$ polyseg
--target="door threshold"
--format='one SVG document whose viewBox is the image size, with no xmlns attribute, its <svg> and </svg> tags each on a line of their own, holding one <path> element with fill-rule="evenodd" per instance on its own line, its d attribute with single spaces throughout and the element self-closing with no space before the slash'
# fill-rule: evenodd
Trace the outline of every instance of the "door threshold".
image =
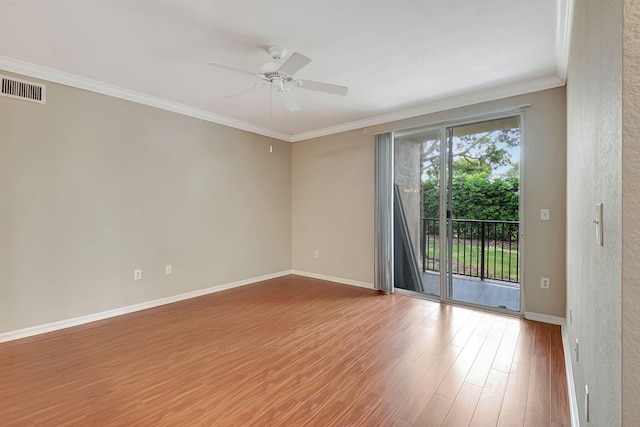
<svg viewBox="0 0 640 427">
<path fill-rule="evenodd" d="M 506 309 L 470 303 L 462 301 L 441 299 L 439 296 L 398 288 L 394 288 L 394 293 L 405 295 L 416 298 L 427 300 L 444 304 L 468 308 L 486 312 L 520 318 L 524 318 L 524 313 Z"/>
</svg>

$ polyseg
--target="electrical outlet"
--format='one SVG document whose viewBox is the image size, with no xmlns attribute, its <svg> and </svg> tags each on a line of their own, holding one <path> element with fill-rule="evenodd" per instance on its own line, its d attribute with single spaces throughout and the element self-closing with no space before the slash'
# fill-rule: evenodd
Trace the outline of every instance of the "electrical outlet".
<svg viewBox="0 0 640 427">
<path fill-rule="evenodd" d="M 314 251 L 314 256 L 315 258 L 319 258 L 319 251 Z"/>
<path fill-rule="evenodd" d="M 168 275 L 172 274 L 172 265 L 165 265 L 165 274 Z"/>
<path fill-rule="evenodd" d="M 135 269 L 134 272 L 134 280 L 141 280 L 142 278 L 142 269 Z"/>
<path fill-rule="evenodd" d="M 540 287 L 543 289 L 549 289 L 550 287 L 550 279 L 545 277 L 543 277 L 541 278 Z"/>
</svg>

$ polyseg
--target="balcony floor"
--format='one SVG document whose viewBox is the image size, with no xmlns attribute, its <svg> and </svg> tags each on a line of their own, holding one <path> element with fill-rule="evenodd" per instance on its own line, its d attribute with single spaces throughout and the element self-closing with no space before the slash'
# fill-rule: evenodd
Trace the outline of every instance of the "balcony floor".
<svg viewBox="0 0 640 427">
<path fill-rule="evenodd" d="M 453 275 L 453 299 L 460 301 L 494 307 L 505 307 L 510 310 L 520 311 L 520 285 L 516 283 L 504 282 L 489 280 L 482 280 L 463 276 Z M 428 272 L 422 272 L 422 282 L 424 289 L 424 293 L 436 296 L 440 295 L 440 277 L 438 273 Z"/>
</svg>

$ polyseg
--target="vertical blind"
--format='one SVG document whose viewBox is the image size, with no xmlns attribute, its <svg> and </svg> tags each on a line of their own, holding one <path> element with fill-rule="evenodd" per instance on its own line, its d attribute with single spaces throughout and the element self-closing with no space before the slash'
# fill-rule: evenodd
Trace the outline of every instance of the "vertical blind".
<svg viewBox="0 0 640 427">
<path fill-rule="evenodd" d="M 375 203 L 374 226 L 374 268 L 375 272 L 374 281 L 375 288 L 386 293 L 393 293 L 393 191 L 393 133 L 384 133 L 375 135 L 375 161 L 374 198 Z"/>
</svg>

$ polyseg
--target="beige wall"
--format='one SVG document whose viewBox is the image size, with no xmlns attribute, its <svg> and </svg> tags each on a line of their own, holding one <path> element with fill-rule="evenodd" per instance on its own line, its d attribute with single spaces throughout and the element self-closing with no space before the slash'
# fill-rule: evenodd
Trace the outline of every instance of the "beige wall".
<svg viewBox="0 0 640 427">
<path fill-rule="evenodd" d="M 0 96 L 0 313 L 0 333 L 91 314 L 228 283 L 290 270 L 291 261 L 290 214 L 290 144 L 169 112 L 48 82 L 46 106 Z M 133 282 L 133 269 L 143 268 L 143 280 Z M 173 275 L 164 275 L 164 264 L 173 265 Z"/>
<path fill-rule="evenodd" d="M 568 116 L 567 171 L 567 305 L 573 316 L 566 316 L 569 341 L 574 348 L 576 338 L 580 344 L 580 360 L 576 361 L 576 354 L 572 351 L 572 366 L 581 425 L 586 425 L 584 414 L 585 385 L 590 386 L 590 426 L 621 426 L 621 296 L 622 207 L 626 199 L 622 194 L 623 186 L 622 164 L 624 155 L 621 130 L 622 118 L 622 1 L 585 0 L 576 2 L 567 87 Z M 594 220 L 596 203 L 604 203 L 604 247 L 596 244 Z"/>
<path fill-rule="evenodd" d="M 373 278 L 373 138 L 371 134 L 362 134 L 359 130 L 292 144 L 292 265 L 294 270 L 372 284 Z M 319 258 L 314 257 L 314 251 L 319 251 Z"/>
<path fill-rule="evenodd" d="M 640 87 L 640 2 L 633 0 L 624 0 L 623 41 L 623 85 L 622 121 L 623 125 L 622 140 L 622 174 L 623 178 L 622 197 L 622 322 L 622 413 L 623 425 L 628 426 L 636 425 L 640 419 L 640 277 L 638 270 L 640 263 Z"/>
<path fill-rule="evenodd" d="M 564 235 L 564 89 L 555 89 L 453 110 L 361 130 L 290 144 L 173 113 L 48 82 L 46 106 L 0 97 L 3 136 L 0 145 L 0 187 L 3 200 L 0 216 L 0 333 L 51 323 L 293 269 L 367 285 L 373 283 L 373 133 L 485 113 L 531 102 L 526 114 L 523 174 L 526 240 L 524 285 L 526 310 L 555 316 L 564 314 L 564 246 L 557 237 Z M 552 221 L 543 223 L 537 219 L 540 207 L 551 208 Z M 544 291 L 537 286 L 542 275 L 552 278 L 552 290 Z M 132 277 L 134 268 L 143 268 L 143 280 L 134 282 Z M 173 264 L 173 275 L 164 275 L 164 264 Z"/>
<path fill-rule="evenodd" d="M 523 180 L 525 245 L 524 258 L 525 267 L 523 287 L 525 295 L 525 309 L 529 312 L 563 317 L 565 312 L 565 163 L 565 93 L 563 87 L 428 115 L 369 128 L 366 133 L 358 130 L 306 141 L 294 143 L 292 154 L 292 237 L 293 269 L 312 274 L 346 279 L 373 284 L 373 170 L 374 152 L 373 135 L 378 132 L 395 130 L 469 116 L 485 114 L 528 103 L 532 105 L 526 112 L 524 127 L 525 138 L 524 147 Z M 544 222 L 539 220 L 539 208 L 550 208 L 552 221 Z M 539 285 L 542 276 L 551 278 L 551 290 L 542 290 Z M 320 252 L 320 258 L 313 258 L 316 250 Z"/>
</svg>

